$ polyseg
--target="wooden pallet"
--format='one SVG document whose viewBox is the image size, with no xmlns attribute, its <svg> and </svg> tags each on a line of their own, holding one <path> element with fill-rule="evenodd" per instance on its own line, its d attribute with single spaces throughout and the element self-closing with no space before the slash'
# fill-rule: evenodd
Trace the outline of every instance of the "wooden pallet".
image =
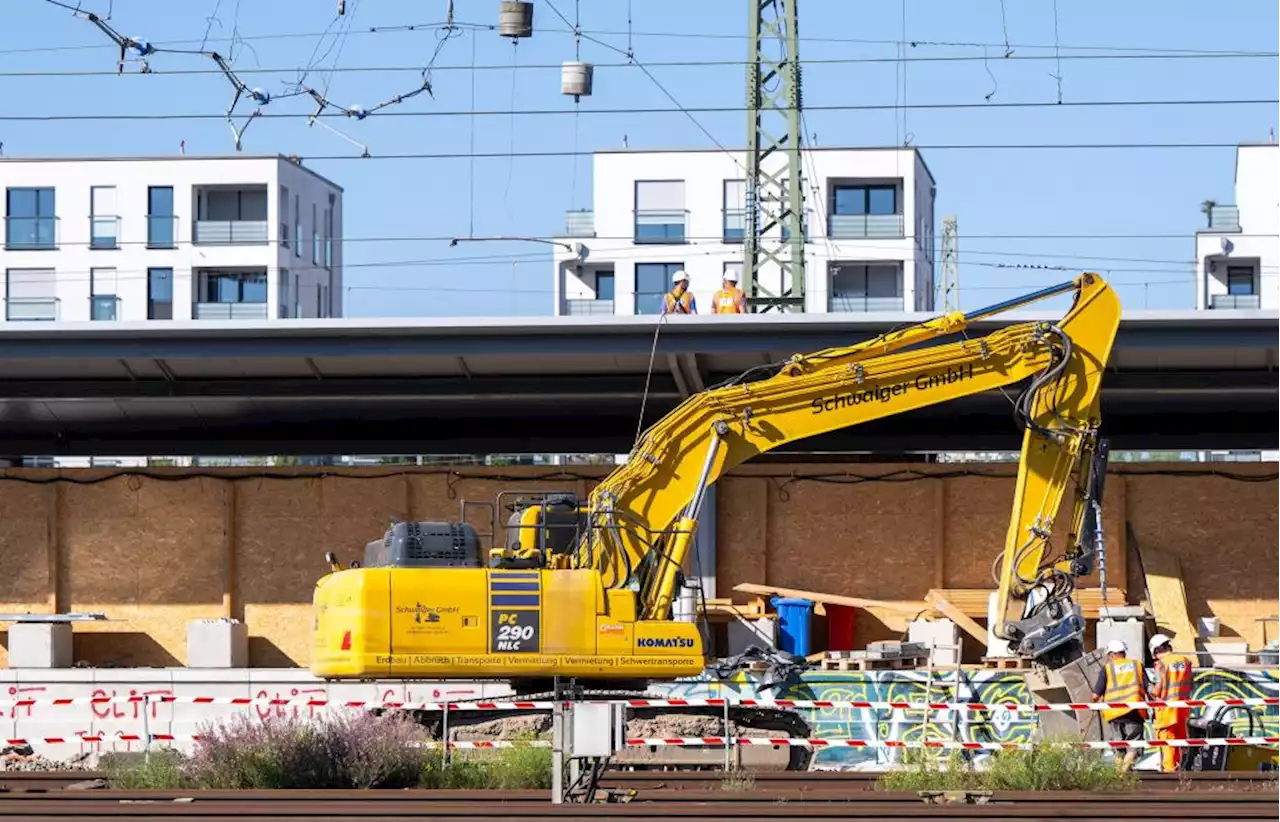
<svg viewBox="0 0 1280 822">
<path fill-rule="evenodd" d="M 896 657 L 880 659 L 861 658 L 826 658 L 821 661 L 821 671 L 861 671 L 913 669 L 919 667 L 927 662 L 927 657 Z"/>
<path fill-rule="evenodd" d="M 990 657 L 984 656 L 982 659 L 983 666 L 990 669 L 1009 670 L 1021 669 L 1025 667 L 1022 660 L 1016 657 Z"/>
</svg>

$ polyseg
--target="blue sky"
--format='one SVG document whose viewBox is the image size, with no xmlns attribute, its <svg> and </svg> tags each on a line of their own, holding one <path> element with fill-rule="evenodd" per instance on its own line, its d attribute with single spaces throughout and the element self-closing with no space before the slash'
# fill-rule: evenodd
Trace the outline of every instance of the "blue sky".
<svg viewBox="0 0 1280 822">
<path fill-rule="evenodd" d="M 597 63 L 594 95 L 578 104 L 559 94 L 559 63 L 574 56 L 574 39 L 546 2 L 536 2 L 535 36 L 514 46 L 494 31 L 463 29 L 441 45 L 438 29 L 369 32 L 371 28 L 438 23 L 445 17 L 446 0 L 346 0 L 346 15 L 334 22 L 336 0 L 182 0 L 83 0 L 122 34 L 177 48 L 198 48 L 208 28 L 208 48 L 231 54 L 246 83 L 279 95 L 310 65 L 307 82 L 324 88 L 335 104 L 367 107 L 414 88 L 438 44 L 432 91 L 385 111 L 400 114 L 485 109 L 489 116 L 371 116 L 363 121 L 329 121 L 379 154 L 480 152 L 504 155 L 493 159 L 361 160 L 357 148 L 306 120 L 307 98 L 275 99 L 263 112 L 298 116 L 254 122 L 244 134 L 244 152 L 356 157 L 306 162 L 346 190 L 348 316 L 521 315 L 551 313 L 550 247 L 525 243 L 483 243 L 450 248 L 447 240 L 372 242 L 357 239 L 502 235 L 548 236 L 559 232 L 565 209 L 590 206 L 590 158 L 508 158 L 507 153 L 617 147 L 701 147 L 714 143 L 683 114 L 591 114 L 598 109 L 672 107 L 653 80 L 616 52 L 584 39 L 581 58 Z M 895 61 L 806 65 L 803 78 L 807 125 L 819 145 L 895 145 L 903 140 L 903 111 L 819 111 L 820 106 L 966 103 L 973 109 L 906 109 L 905 128 L 917 145 L 1265 141 L 1277 121 L 1277 105 L 1000 109 L 986 103 L 1057 101 L 1059 73 L 1063 102 L 1114 100 L 1275 100 L 1279 92 L 1276 58 L 1102 59 L 1098 56 L 1170 50 L 1275 52 L 1279 22 L 1275 0 L 1171 1 L 1058 0 L 1056 35 L 1061 62 L 1018 58 L 1056 54 L 1054 0 L 802 0 L 800 57 L 807 60 L 894 58 L 906 33 L 905 56 L 989 58 L 907 63 L 906 80 Z M 1200 201 L 1232 202 L 1233 148 L 1122 150 L 922 150 L 938 182 L 938 215 L 956 213 L 960 231 L 962 308 L 991 304 L 1087 268 L 1108 272 L 1127 308 L 1191 308 L 1193 231 L 1203 223 Z M 164 73 L 214 67 L 207 57 L 155 54 L 148 76 L 132 64 L 116 77 L 114 49 L 92 24 L 41 0 L 9 0 L 0 38 L 0 92 L 4 115 L 136 115 L 131 121 L 0 121 L 5 156 L 173 154 L 184 139 L 188 154 L 231 154 L 232 136 L 224 120 L 146 120 L 156 114 L 220 115 L 231 101 L 232 87 L 222 75 Z M 581 0 L 556 0 L 554 5 L 593 36 L 626 50 L 629 26 L 638 62 L 744 60 L 746 0 Z M 743 66 L 651 67 L 652 74 L 686 107 L 743 105 Z M 724 146 L 744 143 L 745 113 L 697 113 L 697 120 Z M 499 0 L 455 0 L 456 22 L 496 23 Z M 565 113 L 511 118 L 512 107 Z M 31 72 L 106 72 L 99 76 L 29 76 Z M 349 71 L 391 65 L 400 71 Z"/>
</svg>

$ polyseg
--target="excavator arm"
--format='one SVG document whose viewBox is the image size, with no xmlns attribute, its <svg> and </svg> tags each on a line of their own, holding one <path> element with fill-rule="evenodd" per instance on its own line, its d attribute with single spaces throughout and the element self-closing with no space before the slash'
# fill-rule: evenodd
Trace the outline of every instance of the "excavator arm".
<svg viewBox="0 0 1280 822">
<path fill-rule="evenodd" d="M 680 571 L 689 552 L 706 489 L 733 467 L 779 446 L 820 434 L 1029 381 L 1011 410 L 1024 429 L 1018 479 L 998 585 L 1000 623 L 995 631 L 1016 642 L 1020 653 L 1037 655 L 1067 640 L 1077 627 L 1061 604 L 1070 580 L 1087 565 L 1091 553 L 1083 541 L 1095 533 L 1087 490 L 1095 485 L 1100 382 L 1119 323 L 1120 307 L 1116 295 L 1103 279 L 1088 272 L 1075 280 L 969 314 L 953 313 L 849 347 L 829 349 L 749 372 L 722 385 L 694 395 L 644 433 L 628 460 L 596 486 L 584 508 L 589 523 L 567 565 L 599 568 L 607 586 L 638 589 L 641 619 L 668 619 Z M 1045 298 L 1074 291 L 1074 304 L 1060 322 L 1015 323 L 979 338 L 924 345 L 965 330 L 974 321 Z M 1071 522 L 1072 545 L 1046 563 L 1058 509 L 1073 475 L 1079 490 Z M 1026 598 L 1038 590 L 1046 594 L 1025 618 Z"/>
</svg>

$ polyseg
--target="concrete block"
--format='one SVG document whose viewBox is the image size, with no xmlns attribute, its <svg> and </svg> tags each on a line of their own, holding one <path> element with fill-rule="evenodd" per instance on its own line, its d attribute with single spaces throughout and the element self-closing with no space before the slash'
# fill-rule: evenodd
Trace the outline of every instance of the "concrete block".
<svg viewBox="0 0 1280 822">
<path fill-rule="evenodd" d="M 71 624 L 41 623 L 27 623 L 17 622 L 9 627 L 9 665 L 14 668 L 69 668 L 73 665 L 72 628 Z"/>
<path fill-rule="evenodd" d="M 997 593 L 991 592 L 988 598 L 988 614 L 986 646 L 987 644 L 986 657 L 1013 657 L 1008 641 L 998 638 L 995 634 L 992 627 L 999 621 L 996 612 Z"/>
<path fill-rule="evenodd" d="M 1248 661 L 1248 645 L 1246 641 L 1220 641 L 1203 641 L 1205 654 L 1200 664 L 1205 666 L 1222 667 L 1234 667 L 1246 665 Z"/>
<path fill-rule="evenodd" d="M 188 622 L 187 655 L 189 668 L 242 668 L 248 665 L 248 643 L 247 626 L 242 622 L 230 620 L 193 620 Z"/>
<path fill-rule="evenodd" d="M 961 640 L 958 626 L 951 619 L 942 618 L 938 619 L 920 619 L 912 621 L 908 626 L 908 642 L 918 643 L 928 650 L 931 666 L 945 666 L 954 665 L 959 661 Z"/>
<path fill-rule="evenodd" d="M 775 619 L 749 619 L 737 617 L 728 622 L 727 631 L 728 656 L 735 656 L 753 645 L 772 650 L 777 648 L 777 627 Z"/>
<path fill-rule="evenodd" d="M 1141 606 L 1120 605 L 1118 606 L 1099 606 L 1099 618 L 1116 620 L 1133 619 L 1142 620 L 1145 616 L 1145 609 Z"/>
<path fill-rule="evenodd" d="M 1139 618 L 1105 619 L 1100 619 L 1096 622 L 1095 643 L 1095 648 L 1104 649 L 1109 642 L 1116 639 L 1123 641 L 1127 647 L 1128 656 L 1137 659 L 1143 659 L 1146 652 L 1144 622 Z"/>
</svg>

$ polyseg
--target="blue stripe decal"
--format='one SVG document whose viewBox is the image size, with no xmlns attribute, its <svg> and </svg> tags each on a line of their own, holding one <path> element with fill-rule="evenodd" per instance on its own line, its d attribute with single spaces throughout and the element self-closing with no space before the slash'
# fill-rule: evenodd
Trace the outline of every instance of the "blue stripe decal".
<svg viewBox="0 0 1280 822">
<path fill-rule="evenodd" d="M 491 596 L 491 606 L 496 607 L 538 607 L 540 604 L 540 596 L 536 594 L 495 594 Z"/>
<path fill-rule="evenodd" d="M 540 573 L 536 571 L 527 572 L 511 571 L 491 571 L 491 579 L 516 580 L 535 580 L 540 579 Z"/>
<path fill-rule="evenodd" d="M 541 585 L 537 582 L 519 582 L 491 581 L 490 586 L 490 591 L 511 591 L 538 592 Z"/>
</svg>

